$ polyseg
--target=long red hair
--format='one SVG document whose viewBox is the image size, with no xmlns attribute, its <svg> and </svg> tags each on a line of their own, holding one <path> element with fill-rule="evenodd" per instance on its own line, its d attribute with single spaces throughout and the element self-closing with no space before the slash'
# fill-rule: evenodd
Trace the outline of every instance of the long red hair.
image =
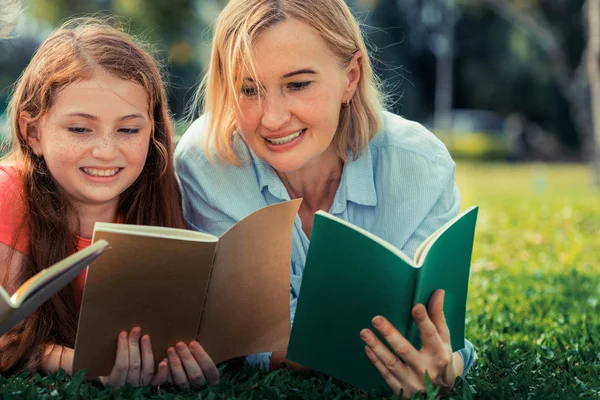
<svg viewBox="0 0 600 400">
<path fill-rule="evenodd" d="M 18 160 L 22 181 L 25 210 L 22 226 L 14 235 L 15 243 L 20 231 L 25 230 L 30 238 L 19 278 L 24 280 L 72 253 L 76 248 L 78 232 L 70 231 L 66 216 L 74 210 L 56 186 L 43 158 L 37 157 L 27 143 L 27 132 L 20 132 L 19 117 L 25 113 L 34 121 L 44 116 L 51 108 L 58 92 L 71 83 L 89 78 L 95 69 L 101 68 L 119 78 L 134 82 L 144 87 L 148 96 L 150 114 L 154 124 L 146 163 L 140 176 L 120 197 L 118 213 L 123 223 L 183 228 L 185 224 L 182 216 L 180 196 L 173 166 L 174 129 L 169 116 L 165 89 L 161 76 L 161 67 L 145 47 L 124 31 L 113 26 L 112 21 L 86 18 L 69 21 L 55 31 L 42 43 L 18 81 L 9 106 L 13 148 L 8 157 Z M 45 345 L 52 344 L 74 347 L 78 313 L 71 288 L 65 288 L 12 331 L 0 339 L 0 372 L 11 373 L 23 369 L 36 370 L 42 362 Z M 5 270 L 3 282 L 8 278 Z"/>
</svg>

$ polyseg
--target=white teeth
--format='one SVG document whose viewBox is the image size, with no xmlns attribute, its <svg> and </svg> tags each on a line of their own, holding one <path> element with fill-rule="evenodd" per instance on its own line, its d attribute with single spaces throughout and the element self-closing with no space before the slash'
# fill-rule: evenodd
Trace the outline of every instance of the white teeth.
<svg viewBox="0 0 600 400">
<path fill-rule="evenodd" d="M 85 173 L 89 175 L 94 176 L 108 177 L 116 175 L 119 172 L 120 168 L 108 169 L 83 168 L 82 169 Z"/>
<path fill-rule="evenodd" d="M 297 132 L 281 138 L 267 138 L 268 141 L 273 144 L 278 145 L 284 144 L 290 142 L 299 136 L 304 130 L 301 130 Z"/>
</svg>

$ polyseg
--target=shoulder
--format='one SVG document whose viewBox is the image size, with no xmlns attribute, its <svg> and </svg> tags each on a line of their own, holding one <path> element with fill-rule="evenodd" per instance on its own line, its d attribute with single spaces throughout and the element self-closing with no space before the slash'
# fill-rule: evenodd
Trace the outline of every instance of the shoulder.
<svg viewBox="0 0 600 400">
<path fill-rule="evenodd" d="M 174 155 L 176 163 L 183 162 L 191 162 L 195 164 L 213 164 L 213 168 L 223 168 L 234 165 L 229 163 L 220 162 L 215 148 L 205 146 L 208 139 L 209 116 L 205 114 L 193 122 L 182 136 L 177 145 Z M 240 143 L 237 149 L 242 159 L 249 159 L 247 148 Z"/>
<path fill-rule="evenodd" d="M 189 196 L 193 192 L 207 199 L 213 197 L 217 200 L 224 193 L 229 196 L 233 193 L 239 193 L 247 190 L 254 191 L 257 187 L 256 176 L 248 149 L 243 143 L 239 143 L 238 152 L 242 159 L 241 166 L 222 161 L 218 157 L 215 150 L 211 149 L 207 150 L 205 144 L 208 126 L 208 117 L 204 115 L 195 121 L 184 134 L 178 144 L 174 156 L 177 175 L 183 190 L 183 197 Z"/>
<path fill-rule="evenodd" d="M 23 222 L 25 209 L 23 195 L 23 190 L 20 173 L 16 164 L 4 162 L 0 164 L 0 242 L 10 246 L 14 246 L 14 235 L 21 226 Z M 15 247 L 19 251 L 24 253 L 27 245 L 26 240 L 24 235 L 20 235 Z"/>
<path fill-rule="evenodd" d="M 12 209 L 15 204 L 22 203 L 22 196 L 23 190 L 19 170 L 16 164 L 3 162 L 0 165 L 0 211 L 3 215 L 11 209 Z"/>
<path fill-rule="evenodd" d="M 390 167 L 396 167 L 400 165 L 409 165 L 414 172 L 431 173 L 431 168 L 441 171 L 454 171 L 455 164 L 445 146 L 433 133 L 417 122 L 406 119 L 398 115 L 388 112 L 383 112 L 383 127 L 371 141 L 369 147 L 374 159 L 374 163 L 391 164 Z M 429 170 L 419 171 L 419 166 Z"/>
<path fill-rule="evenodd" d="M 371 140 L 370 147 L 380 151 L 406 156 L 412 154 L 417 157 L 424 158 L 433 162 L 446 162 L 450 157 L 445 145 L 429 130 L 419 123 L 389 112 L 383 112 L 383 125 L 381 131 Z"/>
</svg>

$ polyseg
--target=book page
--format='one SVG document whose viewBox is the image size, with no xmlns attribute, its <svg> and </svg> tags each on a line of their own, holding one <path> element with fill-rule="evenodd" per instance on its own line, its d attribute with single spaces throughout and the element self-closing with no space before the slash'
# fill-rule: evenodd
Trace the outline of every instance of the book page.
<svg viewBox="0 0 600 400">
<path fill-rule="evenodd" d="M 212 235 L 196 231 L 181 229 L 155 226 L 139 225 L 112 223 L 96 222 L 95 227 L 96 231 L 110 232 L 117 233 L 135 235 L 141 235 L 147 237 L 167 238 L 174 239 L 194 241 L 216 242 L 218 238 Z"/>
<path fill-rule="evenodd" d="M 461 218 L 475 209 L 477 207 L 470 207 L 447 222 L 435 231 L 421 243 L 415 252 L 414 259 L 417 265 L 421 266 L 429 250 L 433 244 L 437 239 L 443 233 L 452 225 Z"/>
<path fill-rule="evenodd" d="M 290 268 L 293 224 L 301 202 L 302 201 L 299 199 L 277 204 L 258 210 L 235 225 L 220 238 L 203 317 L 201 323 L 198 340 L 215 363 L 239 356 L 285 349 L 289 338 L 290 328 Z"/>
<path fill-rule="evenodd" d="M 167 349 L 180 341 L 188 343 L 196 337 L 216 245 L 216 241 L 204 242 L 100 231 L 95 230 L 94 240 L 103 239 L 110 243 L 111 250 L 89 268 L 84 291 L 75 348 L 74 372 L 86 367 L 88 376 L 107 376 L 114 365 L 118 333 L 138 326 L 142 328 L 142 334 L 150 334 L 156 367 L 167 354 Z"/>
</svg>

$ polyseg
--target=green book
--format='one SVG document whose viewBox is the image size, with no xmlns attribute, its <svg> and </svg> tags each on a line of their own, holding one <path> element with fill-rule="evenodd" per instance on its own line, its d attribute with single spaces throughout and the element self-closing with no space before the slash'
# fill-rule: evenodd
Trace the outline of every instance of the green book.
<svg viewBox="0 0 600 400">
<path fill-rule="evenodd" d="M 442 226 L 421 244 L 412 260 L 398 249 L 382 239 L 358 227 L 322 211 L 316 213 L 298 302 L 286 358 L 351 384 L 363 390 L 389 390 L 384 380 L 365 354 L 365 344 L 358 335 L 363 328 L 373 328 L 371 322 L 374 316 L 383 314 L 418 350 L 421 346 L 419 331 L 411 317 L 412 307 L 418 303 L 426 304 L 436 289 L 445 289 L 444 311 L 450 331 L 453 351 L 464 348 L 465 314 L 471 258 L 478 207 L 472 207 Z"/>
</svg>

